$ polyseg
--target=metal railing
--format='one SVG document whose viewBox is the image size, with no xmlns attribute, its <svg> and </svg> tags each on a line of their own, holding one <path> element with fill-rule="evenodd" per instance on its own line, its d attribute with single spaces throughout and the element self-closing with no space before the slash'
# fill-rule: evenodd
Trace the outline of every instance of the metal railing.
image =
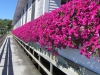
<svg viewBox="0 0 100 75">
<path fill-rule="evenodd" d="M 55 66 L 64 73 L 68 75 L 85 75 L 86 74 L 87 75 L 91 73 L 91 75 L 99 75 L 99 74 L 89 69 L 87 69 L 87 68 L 72 61 L 63 57 L 64 56 L 60 56 L 60 55 L 56 57 L 54 56 L 51 55 L 53 54 L 48 54 L 48 52 L 37 44 L 26 43 L 18 38 L 19 37 L 14 36 L 15 39 L 27 53 L 40 65 L 40 68 L 41 66 L 48 75 L 53 75 L 52 72 L 45 68 L 45 66 L 43 66 L 43 65 L 39 60 L 34 57 L 34 55 L 35 57 L 34 52 L 37 53 L 38 56 L 42 57 L 52 64 L 54 66 Z M 33 52 L 30 51 L 31 48 Z"/>
<path fill-rule="evenodd" d="M 6 34 L 5 34 L 1 36 L 0 37 L 0 47 L 1 47 L 6 37 Z"/>
</svg>

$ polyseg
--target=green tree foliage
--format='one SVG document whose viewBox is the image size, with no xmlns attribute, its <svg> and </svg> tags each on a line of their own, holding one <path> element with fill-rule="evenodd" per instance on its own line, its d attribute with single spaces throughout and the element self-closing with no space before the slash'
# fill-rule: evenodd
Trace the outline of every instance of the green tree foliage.
<svg viewBox="0 0 100 75">
<path fill-rule="evenodd" d="M 12 20 L 8 19 L 0 19 L 0 36 L 6 33 L 6 32 L 11 30 L 13 26 L 10 24 L 12 24 Z"/>
<path fill-rule="evenodd" d="M 4 25 L 4 22 L 1 18 L 0 21 L 0 28 L 2 27 L 6 27 Z"/>
<path fill-rule="evenodd" d="M 12 20 L 6 19 L 0 19 L 0 28 L 6 28 L 7 30 L 11 30 L 12 26 L 12 24 L 11 26 Z"/>
</svg>

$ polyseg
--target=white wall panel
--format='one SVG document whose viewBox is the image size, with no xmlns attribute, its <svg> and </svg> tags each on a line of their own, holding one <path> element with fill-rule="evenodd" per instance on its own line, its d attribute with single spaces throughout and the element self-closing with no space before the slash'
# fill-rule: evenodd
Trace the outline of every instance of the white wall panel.
<svg viewBox="0 0 100 75">
<path fill-rule="evenodd" d="M 49 0 L 49 12 L 55 9 L 60 7 L 61 5 L 61 0 Z"/>
<path fill-rule="evenodd" d="M 31 21 L 32 9 L 32 0 L 29 0 L 28 5 L 27 16 L 27 22 Z"/>
<path fill-rule="evenodd" d="M 23 26 L 25 24 L 26 18 L 26 6 L 24 9 L 23 20 Z"/>
<path fill-rule="evenodd" d="M 22 27 L 23 23 L 23 13 L 21 13 L 20 24 Z"/>
<path fill-rule="evenodd" d="M 43 10 L 44 0 L 36 0 L 35 4 L 36 2 L 35 9 L 35 18 L 36 18 L 42 15 L 43 14 Z"/>
<path fill-rule="evenodd" d="M 79 49 L 75 49 L 67 48 L 65 49 L 61 49 L 63 50 L 58 49 L 59 54 L 64 57 L 82 66 L 86 67 L 86 68 L 96 72 L 96 73 L 100 74 L 100 62 L 99 64 L 98 60 L 94 60 L 94 59 L 92 56 L 91 59 L 87 59 L 85 56 L 80 54 L 80 50 Z M 90 74 L 90 71 L 89 71 L 84 68 L 85 69 L 83 69 L 85 74 L 83 75 L 98 75 L 93 73 Z M 82 75 L 84 74 L 80 74 Z"/>
<path fill-rule="evenodd" d="M 44 0 L 43 9 L 43 13 L 50 11 L 49 10 L 49 0 Z"/>
</svg>

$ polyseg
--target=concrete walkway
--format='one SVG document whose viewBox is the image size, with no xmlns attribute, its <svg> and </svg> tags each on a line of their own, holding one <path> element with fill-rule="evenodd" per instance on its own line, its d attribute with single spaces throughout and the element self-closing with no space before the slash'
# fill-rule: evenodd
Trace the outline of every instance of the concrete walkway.
<svg viewBox="0 0 100 75">
<path fill-rule="evenodd" d="M 9 37 L 8 35 L 2 46 L 0 49 L 0 75 L 41 75 L 39 72 L 32 63 L 21 48 L 15 40 L 10 34 Z"/>
</svg>

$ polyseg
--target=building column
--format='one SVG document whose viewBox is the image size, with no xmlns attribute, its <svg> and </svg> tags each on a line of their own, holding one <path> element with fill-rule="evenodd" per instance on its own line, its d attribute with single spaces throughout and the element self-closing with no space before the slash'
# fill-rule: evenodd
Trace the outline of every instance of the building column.
<svg viewBox="0 0 100 75">
<path fill-rule="evenodd" d="M 21 14 L 21 18 L 20 20 L 21 22 L 20 23 L 22 27 L 23 23 L 22 24 L 23 17 L 23 11 Z"/>
<path fill-rule="evenodd" d="M 38 18 L 37 17 L 38 9 L 37 10 L 38 6 L 38 0 L 35 0 L 35 14 L 34 19 Z"/>
<path fill-rule="evenodd" d="M 27 23 L 27 16 L 28 4 L 26 6 L 26 13 L 25 17 L 26 15 L 25 19 L 25 23 Z"/>
<path fill-rule="evenodd" d="M 43 5 L 43 15 L 44 13 L 49 11 L 49 0 L 44 0 Z"/>
<path fill-rule="evenodd" d="M 35 16 L 35 1 L 33 2 L 32 0 L 32 11 L 31 20 L 34 20 Z"/>
</svg>

